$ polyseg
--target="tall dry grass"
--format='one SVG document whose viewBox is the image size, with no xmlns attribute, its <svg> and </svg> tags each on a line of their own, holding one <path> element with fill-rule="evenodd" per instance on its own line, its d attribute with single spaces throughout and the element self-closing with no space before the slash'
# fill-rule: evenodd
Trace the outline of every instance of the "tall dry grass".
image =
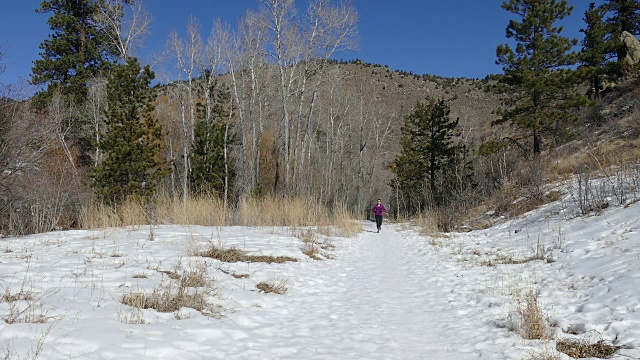
<svg viewBox="0 0 640 360">
<path fill-rule="evenodd" d="M 291 227 L 314 226 L 327 226 L 334 227 L 337 233 L 344 236 L 353 236 L 361 231 L 361 225 L 354 221 L 354 217 L 345 206 L 338 206 L 334 209 L 329 209 L 315 200 L 308 198 L 286 198 L 275 196 L 242 199 L 235 207 L 225 209 L 223 201 L 216 196 L 204 196 L 175 199 L 166 196 L 159 196 L 155 204 L 153 221 L 157 224 L 180 224 L 210 226 L 237 225 L 242 226 L 287 226 Z M 97 203 L 93 203 L 83 209 L 80 219 L 81 228 L 92 229 L 141 225 L 150 224 L 149 208 L 140 201 L 130 199 L 115 207 Z"/>
<path fill-rule="evenodd" d="M 441 237 L 442 233 L 439 226 L 438 212 L 435 210 L 427 210 L 417 215 L 415 220 L 417 225 L 420 229 L 423 234 L 434 237 Z"/>
<path fill-rule="evenodd" d="M 261 197 L 263 198 L 250 198 L 242 200 L 238 205 L 235 211 L 235 224 L 245 226 L 287 226 L 291 227 L 314 226 L 329 226 L 334 227 L 338 235 L 347 236 L 354 236 L 361 231 L 361 225 L 356 222 L 352 213 L 348 211 L 346 207 L 340 205 L 333 209 L 329 209 L 320 203 L 310 198 Z"/>
<path fill-rule="evenodd" d="M 88 229 L 95 229 L 141 225 L 149 224 L 147 212 L 143 203 L 133 199 L 127 199 L 117 207 L 95 202 L 83 207 L 79 219 L 81 228 Z"/>
<path fill-rule="evenodd" d="M 204 226 L 221 226 L 226 224 L 227 215 L 224 206 L 224 201 L 218 197 L 210 195 L 203 195 L 196 197 L 190 197 L 186 199 L 172 199 L 167 196 L 159 197 L 157 204 L 157 211 L 158 219 L 160 223 L 199 225 Z"/>
<path fill-rule="evenodd" d="M 244 226 L 299 226 L 322 225 L 329 223 L 329 214 L 326 208 L 317 202 L 307 198 L 286 198 L 275 196 L 268 196 L 259 198 L 247 198 L 240 201 L 236 210 L 236 224 Z"/>
</svg>

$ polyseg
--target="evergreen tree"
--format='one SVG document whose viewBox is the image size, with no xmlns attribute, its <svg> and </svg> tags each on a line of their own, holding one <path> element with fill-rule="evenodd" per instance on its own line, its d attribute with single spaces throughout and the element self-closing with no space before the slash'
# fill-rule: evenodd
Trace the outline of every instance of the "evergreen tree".
<svg viewBox="0 0 640 360">
<path fill-rule="evenodd" d="M 36 99 L 41 108 L 51 97 L 55 91 L 60 91 L 61 95 L 69 96 L 72 102 L 79 103 L 84 100 L 87 92 L 86 85 L 89 80 L 104 72 L 110 65 L 110 61 L 114 58 L 113 53 L 104 47 L 104 32 L 94 20 L 99 4 L 97 0 L 44 0 L 36 11 L 40 13 L 52 13 L 47 21 L 53 33 L 40 44 L 41 58 L 34 61 L 31 82 L 36 85 L 47 84 L 47 89 L 43 92 L 39 93 Z"/>
<path fill-rule="evenodd" d="M 154 75 L 148 65 L 141 69 L 136 58 L 129 58 L 125 65 L 116 65 L 109 76 L 107 86 L 107 109 L 105 113 L 107 121 L 107 129 L 99 146 L 107 158 L 95 169 L 93 176 L 93 185 L 96 189 L 96 193 L 107 203 L 118 203 L 130 196 L 136 196 L 148 200 L 155 193 L 157 184 L 168 172 L 167 162 L 162 158 L 162 128 L 158 121 L 150 115 L 153 110 L 154 92 L 150 85 Z"/>
<path fill-rule="evenodd" d="M 496 50 L 497 58 L 496 64 L 501 65 L 504 73 L 493 88 L 497 92 L 510 94 L 504 102 L 505 108 L 499 111 L 500 118 L 494 124 L 508 122 L 530 133 L 533 139 L 532 146 L 534 155 L 540 154 L 542 147 L 542 136 L 545 131 L 556 134 L 562 133 L 564 123 L 576 117 L 570 110 L 584 103 L 586 99 L 578 94 L 575 87 L 579 79 L 569 67 L 577 63 L 577 54 L 570 51 L 577 41 L 561 36 L 563 28 L 553 25 L 557 20 L 561 20 L 570 15 L 573 8 L 568 5 L 566 0 L 510 0 L 504 2 L 502 6 L 505 10 L 522 17 L 518 20 L 510 20 L 506 30 L 506 38 L 516 41 L 516 47 L 513 51 L 509 44 L 499 45 Z"/>
<path fill-rule="evenodd" d="M 445 177 L 454 167 L 459 147 L 453 144 L 453 137 L 457 135 L 458 120 L 449 119 L 450 107 L 442 100 L 436 101 L 432 99 L 426 104 L 417 101 L 415 111 L 405 117 L 405 123 L 401 130 L 403 135 L 401 139 L 402 152 L 394 161 L 392 168 L 396 176 L 394 183 L 410 202 L 409 212 L 422 211 L 430 200 L 434 200 L 436 205 L 446 203 L 446 187 L 438 188 L 438 182 L 447 181 Z"/>
<path fill-rule="evenodd" d="M 206 111 L 200 106 L 198 110 L 198 119 L 194 131 L 195 138 L 190 158 L 191 162 L 190 183 L 196 193 L 213 193 L 224 194 L 231 186 L 231 181 L 234 175 L 233 167 L 230 158 L 225 155 L 225 143 L 227 149 L 231 144 L 229 137 L 228 125 L 225 120 L 229 114 L 223 104 L 227 103 L 230 95 L 225 92 L 219 92 L 215 98 L 215 102 L 212 108 L 211 115 L 207 120 Z"/>
<path fill-rule="evenodd" d="M 605 15 L 607 10 L 604 6 L 596 7 L 594 3 L 590 3 L 584 18 L 586 28 L 579 30 L 584 33 L 584 37 L 581 43 L 582 49 L 579 62 L 581 70 L 589 80 L 590 86 L 590 92 L 595 99 L 600 98 L 600 94 L 602 90 L 602 78 L 606 75 L 612 75 L 615 71 L 611 62 L 611 58 L 612 46 L 607 25 L 604 20 Z"/>
<path fill-rule="evenodd" d="M 610 37 L 613 47 L 612 51 L 617 57 L 619 63 L 626 57 L 626 50 L 621 40 L 621 35 L 624 30 L 636 36 L 640 35 L 640 1 L 636 0 L 606 0 L 603 6 L 611 15 L 607 20 L 609 27 Z"/>
</svg>

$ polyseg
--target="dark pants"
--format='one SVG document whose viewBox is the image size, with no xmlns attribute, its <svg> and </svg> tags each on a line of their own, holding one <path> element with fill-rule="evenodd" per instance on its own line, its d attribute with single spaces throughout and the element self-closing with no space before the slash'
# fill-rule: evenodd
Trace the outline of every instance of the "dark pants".
<svg viewBox="0 0 640 360">
<path fill-rule="evenodd" d="M 383 218 L 383 216 L 381 215 L 375 215 L 376 225 L 377 225 L 377 229 L 380 229 L 382 224 Z"/>
</svg>

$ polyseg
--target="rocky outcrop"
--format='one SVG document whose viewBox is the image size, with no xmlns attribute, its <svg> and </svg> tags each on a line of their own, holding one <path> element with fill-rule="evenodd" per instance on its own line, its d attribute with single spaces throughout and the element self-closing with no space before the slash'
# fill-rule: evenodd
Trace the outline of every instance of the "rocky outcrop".
<svg viewBox="0 0 640 360">
<path fill-rule="evenodd" d="M 628 32 L 624 31 L 621 36 L 621 39 L 624 45 L 626 51 L 626 55 L 625 60 L 632 64 L 636 64 L 640 63 L 640 41 L 633 35 Z"/>
</svg>

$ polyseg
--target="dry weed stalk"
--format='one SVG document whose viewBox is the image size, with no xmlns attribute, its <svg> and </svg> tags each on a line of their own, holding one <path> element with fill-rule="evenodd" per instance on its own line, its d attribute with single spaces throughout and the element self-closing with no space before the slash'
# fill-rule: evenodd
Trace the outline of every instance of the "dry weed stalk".
<svg viewBox="0 0 640 360">
<path fill-rule="evenodd" d="M 320 256 L 321 254 L 319 248 L 316 244 L 312 243 L 307 243 L 303 246 L 302 251 L 302 253 L 314 260 L 322 260 L 324 259 Z"/>
<path fill-rule="evenodd" d="M 551 339 L 552 333 L 549 323 L 549 316 L 541 307 L 539 303 L 539 296 L 538 291 L 530 290 L 523 294 L 519 291 L 515 291 L 515 309 L 510 315 L 510 327 L 523 338 L 528 340 L 541 339 Z"/>
</svg>

